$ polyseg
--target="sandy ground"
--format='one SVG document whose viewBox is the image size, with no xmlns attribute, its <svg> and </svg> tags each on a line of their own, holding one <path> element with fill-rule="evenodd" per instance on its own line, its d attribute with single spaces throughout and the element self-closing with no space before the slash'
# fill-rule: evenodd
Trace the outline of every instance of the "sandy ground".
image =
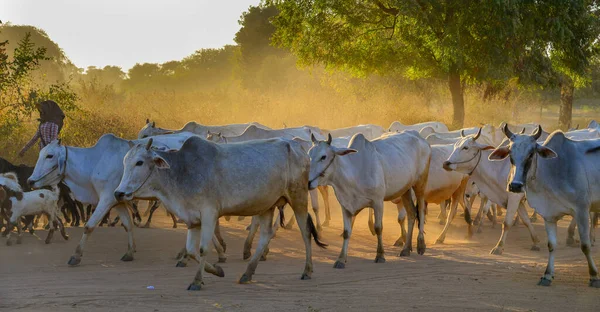
<svg viewBox="0 0 600 312">
<path fill-rule="evenodd" d="M 304 264 L 304 249 L 297 226 L 292 230 L 280 230 L 271 244 L 268 260 L 259 264 L 252 284 L 239 285 L 236 281 L 245 270 L 246 262 L 242 260 L 242 246 L 249 220 L 223 222 L 223 232 L 228 245 L 228 262 L 222 265 L 226 275 L 223 279 L 209 275 L 201 292 L 192 292 L 185 290 L 195 274 L 197 265 L 176 269 L 174 256 L 185 243 L 185 228 L 171 229 L 170 220 L 162 209 L 157 211 L 152 229 L 135 229 L 137 251 L 134 262 L 119 262 L 126 249 L 126 232 L 121 228 L 99 228 L 93 233 L 79 267 L 70 267 L 66 264 L 82 234 L 82 228 L 67 228 L 72 240 L 66 241 L 56 234 L 52 245 L 45 245 L 42 239 L 25 233 L 22 245 L 7 246 L 0 243 L 0 311 L 164 311 L 188 309 L 205 311 L 365 311 L 415 310 L 424 311 L 504 310 L 511 311 L 598 311 L 600 307 L 600 289 L 589 288 L 586 262 L 580 250 L 565 246 L 567 219 L 560 222 L 556 277 L 551 287 L 535 286 L 545 268 L 547 257 L 545 230 L 541 221 L 534 225 L 542 241 L 539 252 L 530 251 L 530 238 L 527 230 L 522 224 L 512 229 L 503 256 L 495 256 L 488 254 L 500 235 L 500 225 L 493 229 L 488 221 L 483 232 L 466 241 L 466 224 L 457 216 L 443 245 L 433 244 L 441 228 L 435 217 L 440 208 L 431 205 L 426 228 L 427 253 L 421 256 L 413 252 L 410 257 L 397 257 L 400 248 L 392 246 L 399 233 L 394 206 L 385 205 L 384 238 L 387 263 L 375 264 L 376 238 L 370 235 L 366 222 L 366 209 L 358 217 L 350 245 L 349 258 L 345 269 L 333 269 L 333 264 L 340 250 L 342 228 L 339 207 L 334 205 L 332 209 L 334 220 L 331 226 L 324 229 L 322 238 L 330 247 L 323 251 L 313 244 L 314 273 L 310 281 L 300 281 Z M 212 252 L 210 262 L 216 262 L 216 253 Z M 45 238 L 46 231 L 37 231 L 40 237 Z M 597 246 L 592 249 L 598 261 L 598 250 Z"/>
</svg>

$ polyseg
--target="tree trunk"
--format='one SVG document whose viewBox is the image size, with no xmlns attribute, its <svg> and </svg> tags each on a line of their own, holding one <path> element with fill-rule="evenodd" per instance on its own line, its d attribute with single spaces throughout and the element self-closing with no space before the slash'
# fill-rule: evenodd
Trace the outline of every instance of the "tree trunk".
<svg viewBox="0 0 600 312">
<path fill-rule="evenodd" d="M 571 78 L 565 77 L 560 84 L 561 100 L 560 110 L 559 115 L 559 128 L 564 131 L 567 131 L 571 124 L 572 120 L 572 108 L 573 102 L 574 84 Z"/>
<path fill-rule="evenodd" d="M 452 129 L 458 129 L 463 128 L 465 111 L 464 110 L 464 101 L 463 88 L 462 90 L 460 75 L 458 71 L 458 67 L 455 65 L 451 65 L 449 73 L 449 80 L 448 80 L 450 91 L 452 96 L 453 110 L 453 114 Z"/>
</svg>

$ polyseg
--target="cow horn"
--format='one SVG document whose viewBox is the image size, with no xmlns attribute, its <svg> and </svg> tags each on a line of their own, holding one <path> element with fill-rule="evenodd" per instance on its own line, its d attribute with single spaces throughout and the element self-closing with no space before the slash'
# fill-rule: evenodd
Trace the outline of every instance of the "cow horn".
<svg viewBox="0 0 600 312">
<path fill-rule="evenodd" d="M 153 138 L 150 138 L 147 143 L 146 148 L 146 150 L 150 150 L 151 147 L 153 142 Z"/>
<path fill-rule="evenodd" d="M 518 133 L 520 134 L 524 134 L 526 129 L 525 127 Z"/>
<path fill-rule="evenodd" d="M 534 139 L 537 140 L 540 138 L 543 131 L 541 125 L 538 125 L 537 129 L 534 131 L 533 136 Z"/>
<path fill-rule="evenodd" d="M 58 138 L 58 144 L 60 147 L 62 140 L 61 138 Z"/>
<path fill-rule="evenodd" d="M 155 123 L 153 120 L 152 124 L 152 128 L 155 128 Z"/>
<path fill-rule="evenodd" d="M 150 121 L 147 117 L 146 122 L 146 124 L 150 123 Z"/>
<path fill-rule="evenodd" d="M 476 134 L 474 138 L 474 140 L 476 140 L 480 137 L 481 133 L 481 128 L 479 128 L 477 133 Z"/>
<path fill-rule="evenodd" d="M 332 141 L 332 137 L 330 133 L 328 134 L 328 138 L 326 142 L 330 145 Z"/>
<path fill-rule="evenodd" d="M 510 139 L 514 134 L 512 133 L 508 127 L 508 126 L 505 122 L 502 127 L 502 129 L 506 137 Z"/>
<path fill-rule="evenodd" d="M 460 133 L 461 135 L 461 137 L 465 137 L 464 129 L 461 129 Z"/>
<path fill-rule="evenodd" d="M 576 124 L 575 130 L 578 130 L 579 128 L 579 124 Z"/>
</svg>

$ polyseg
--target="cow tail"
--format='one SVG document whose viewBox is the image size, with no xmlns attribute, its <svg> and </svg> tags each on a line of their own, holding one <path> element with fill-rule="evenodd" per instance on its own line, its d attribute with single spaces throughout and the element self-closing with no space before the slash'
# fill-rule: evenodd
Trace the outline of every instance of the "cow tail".
<svg viewBox="0 0 600 312">
<path fill-rule="evenodd" d="M 309 230 L 309 235 L 312 235 L 316 244 L 321 248 L 326 249 L 326 248 L 328 245 L 324 243 L 319 240 L 319 236 L 310 214 L 308 214 L 307 224 L 308 232 Z"/>
</svg>

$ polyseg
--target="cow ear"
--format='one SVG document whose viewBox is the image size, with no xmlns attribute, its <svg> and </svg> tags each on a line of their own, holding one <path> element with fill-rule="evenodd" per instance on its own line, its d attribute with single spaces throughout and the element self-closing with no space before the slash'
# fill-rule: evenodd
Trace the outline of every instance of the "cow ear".
<svg viewBox="0 0 600 312">
<path fill-rule="evenodd" d="M 152 124 L 152 128 L 155 128 L 155 123 L 153 120 Z"/>
<path fill-rule="evenodd" d="M 509 154 L 510 153 L 510 149 L 506 146 L 503 146 L 496 149 L 489 155 L 488 159 L 492 161 L 497 161 L 505 159 Z"/>
<path fill-rule="evenodd" d="M 336 155 L 343 156 L 349 154 L 358 152 L 356 151 L 358 150 L 348 148 L 335 148 L 333 149 Z"/>
<path fill-rule="evenodd" d="M 157 168 L 162 169 L 170 169 L 170 166 L 165 159 L 157 155 L 154 155 L 153 157 L 153 161 L 157 167 Z"/>
<path fill-rule="evenodd" d="M 135 145 L 135 143 L 130 140 L 129 139 L 128 144 L 130 149 L 134 147 Z"/>
<path fill-rule="evenodd" d="M 58 169 L 60 174 L 63 174 L 65 169 L 66 161 L 66 152 L 64 153 L 60 153 L 58 157 Z"/>
<path fill-rule="evenodd" d="M 551 149 L 545 146 L 540 145 L 538 144 L 536 148 L 537 153 L 543 158 L 549 159 L 556 158 L 557 156 L 557 154 Z"/>
</svg>

